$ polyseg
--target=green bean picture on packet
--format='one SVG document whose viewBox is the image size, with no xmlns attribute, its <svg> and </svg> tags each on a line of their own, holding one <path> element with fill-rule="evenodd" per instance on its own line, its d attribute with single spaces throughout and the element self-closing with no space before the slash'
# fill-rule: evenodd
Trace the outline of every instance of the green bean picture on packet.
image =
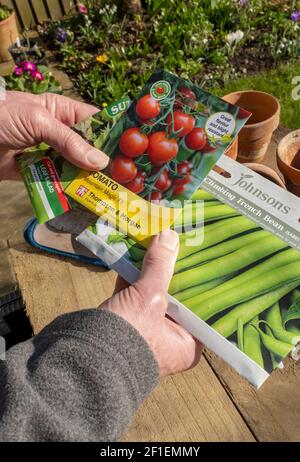
<svg viewBox="0 0 300 462">
<path fill-rule="evenodd" d="M 273 370 L 281 366 L 286 356 L 295 350 L 300 341 L 300 228 L 299 223 L 300 199 L 234 161 L 224 157 L 217 164 L 229 173 L 231 177 L 223 176 L 213 171 L 206 177 L 200 188 L 192 195 L 192 202 L 183 207 L 188 224 L 187 230 L 180 227 L 180 218 L 172 225 L 179 234 L 180 247 L 173 277 L 169 288 L 170 302 L 167 313 L 248 379 L 258 389 Z M 101 218 L 79 236 L 78 240 L 106 262 L 131 283 L 136 279 L 146 250 L 132 239 L 108 225 Z M 202 229 L 202 236 L 196 244 L 191 239 L 198 229 Z M 196 206 L 199 202 L 203 206 L 197 214 Z"/>
</svg>

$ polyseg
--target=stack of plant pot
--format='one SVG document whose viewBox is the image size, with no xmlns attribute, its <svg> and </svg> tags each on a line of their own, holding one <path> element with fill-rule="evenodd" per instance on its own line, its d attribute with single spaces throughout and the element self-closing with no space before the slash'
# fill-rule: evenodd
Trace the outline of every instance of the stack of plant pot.
<svg viewBox="0 0 300 462">
<path fill-rule="evenodd" d="M 279 144 L 277 150 L 277 165 L 284 177 L 284 182 L 275 171 L 266 166 L 258 163 L 263 161 L 272 137 L 273 133 L 278 127 L 280 119 L 280 105 L 278 100 L 272 95 L 262 92 L 251 90 L 231 93 L 223 97 L 224 100 L 248 110 L 252 115 L 248 122 L 241 130 L 238 136 L 238 149 L 237 160 L 244 163 L 249 167 L 282 187 L 286 187 L 291 192 L 300 196 L 300 130 L 292 131 L 282 139 Z"/>
<path fill-rule="evenodd" d="M 10 60 L 11 56 L 9 51 L 9 47 L 14 43 L 15 43 L 19 35 L 16 22 L 15 12 L 12 11 L 9 17 L 1 21 L 0 22 L 0 62 L 4 62 Z"/>
<path fill-rule="evenodd" d="M 238 155 L 237 160 L 244 163 L 254 162 L 256 163 L 261 162 L 264 158 L 271 140 L 273 133 L 278 127 L 280 119 L 280 105 L 278 100 L 273 96 L 267 93 L 251 90 L 237 92 L 231 93 L 223 97 L 225 101 L 241 107 L 252 113 L 252 115 L 248 122 L 241 130 L 238 136 Z"/>
<path fill-rule="evenodd" d="M 283 174 L 285 178 L 287 189 L 298 196 L 300 196 L 300 130 L 295 130 L 284 137 L 280 142 L 277 149 L 277 163 L 280 170 Z"/>
</svg>

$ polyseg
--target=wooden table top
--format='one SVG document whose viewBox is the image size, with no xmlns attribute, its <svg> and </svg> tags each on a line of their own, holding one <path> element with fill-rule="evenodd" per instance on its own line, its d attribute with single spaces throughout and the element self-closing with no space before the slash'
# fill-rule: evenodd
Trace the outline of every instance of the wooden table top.
<svg viewBox="0 0 300 462">
<path fill-rule="evenodd" d="M 300 363 L 287 358 L 284 369 L 275 371 L 258 392 L 224 362 L 211 352 L 206 350 L 197 366 L 193 370 L 164 379 L 149 397 L 140 409 L 129 428 L 123 436 L 124 441 L 299 441 L 300 433 Z M 26 305 L 27 313 L 35 334 L 58 315 L 63 313 L 97 306 L 112 293 L 116 276 L 114 272 L 37 252 L 24 243 L 22 235 L 22 228 L 27 219 L 33 215 L 25 190 L 20 182 L 0 182 L 0 204 L 0 294 L 6 291 L 15 284 L 19 284 Z M 269 148 L 266 163 L 271 166 L 275 166 L 275 151 L 277 143 L 288 130 L 278 129 Z"/>
</svg>

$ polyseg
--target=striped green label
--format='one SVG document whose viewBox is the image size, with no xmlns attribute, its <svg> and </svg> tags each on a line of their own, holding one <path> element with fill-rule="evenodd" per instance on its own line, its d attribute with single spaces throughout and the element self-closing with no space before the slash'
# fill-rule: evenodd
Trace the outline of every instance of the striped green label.
<svg viewBox="0 0 300 462">
<path fill-rule="evenodd" d="M 42 159 L 25 167 L 21 172 L 30 200 L 39 223 L 43 223 L 70 210 L 70 206 L 62 188 L 57 172 L 51 159 L 47 157 L 43 157 Z"/>
</svg>

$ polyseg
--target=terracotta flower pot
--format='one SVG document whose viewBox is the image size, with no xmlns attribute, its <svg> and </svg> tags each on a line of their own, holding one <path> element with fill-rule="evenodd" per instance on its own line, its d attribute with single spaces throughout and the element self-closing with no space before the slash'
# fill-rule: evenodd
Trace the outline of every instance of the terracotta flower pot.
<svg viewBox="0 0 300 462">
<path fill-rule="evenodd" d="M 237 159 L 238 151 L 238 138 L 236 137 L 229 147 L 228 147 L 224 153 L 227 156 L 235 160 Z M 224 170 L 216 165 L 213 169 L 215 171 L 220 174 L 224 174 Z"/>
<path fill-rule="evenodd" d="M 280 119 L 280 102 L 274 97 L 267 93 L 251 90 L 236 92 L 224 96 L 223 99 L 228 102 L 239 106 L 247 110 L 253 114 L 245 126 L 241 130 L 238 136 L 238 161 L 243 162 L 259 162 L 263 160 L 272 137 L 274 130 L 278 127 Z"/>
<path fill-rule="evenodd" d="M 15 14 L 13 11 L 10 16 L 6 19 L 0 22 L 0 62 L 11 60 L 11 56 L 8 50 L 11 45 L 16 42 L 16 40 L 19 34 L 17 27 Z"/>
<path fill-rule="evenodd" d="M 281 187 L 285 189 L 286 189 L 286 186 L 284 182 L 280 177 L 277 172 L 272 169 L 269 167 L 262 164 L 256 163 L 245 163 L 244 165 L 263 176 L 265 178 L 271 181 Z"/>
<path fill-rule="evenodd" d="M 229 147 L 226 149 L 225 154 L 227 156 L 235 160 L 237 159 L 238 153 L 238 138 L 236 137 Z"/>
<path fill-rule="evenodd" d="M 282 139 L 278 145 L 277 150 L 277 164 L 280 170 L 284 175 L 287 187 L 288 190 L 297 195 L 300 196 L 300 129 L 295 131 L 291 132 Z"/>
</svg>

